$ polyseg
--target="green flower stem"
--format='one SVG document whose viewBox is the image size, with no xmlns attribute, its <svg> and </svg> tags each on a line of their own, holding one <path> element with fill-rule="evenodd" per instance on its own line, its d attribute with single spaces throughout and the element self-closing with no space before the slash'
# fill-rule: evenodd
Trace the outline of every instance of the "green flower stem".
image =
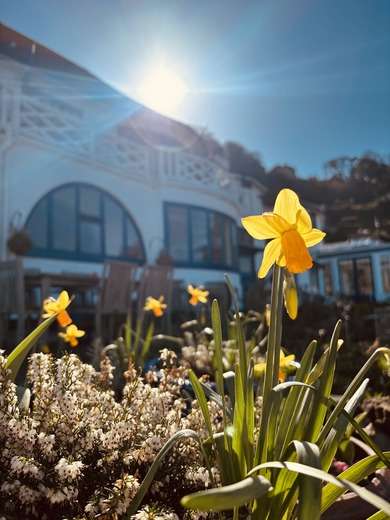
<svg viewBox="0 0 390 520">
<path fill-rule="evenodd" d="M 258 464 L 266 460 L 267 435 L 268 431 L 269 416 L 271 409 L 271 396 L 272 388 L 278 384 L 282 327 L 283 291 L 283 273 L 281 267 L 274 265 L 271 299 L 271 306 L 270 325 L 268 335 L 268 339 L 266 361 L 266 367 L 263 388 L 263 397 L 259 436 L 257 444 L 254 465 Z"/>
</svg>

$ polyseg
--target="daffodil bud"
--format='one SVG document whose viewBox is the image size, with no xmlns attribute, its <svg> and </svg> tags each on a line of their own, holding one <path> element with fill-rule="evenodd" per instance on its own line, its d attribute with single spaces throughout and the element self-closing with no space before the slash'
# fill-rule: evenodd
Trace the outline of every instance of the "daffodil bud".
<svg viewBox="0 0 390 520">
<path fill-rule="evenodd" d="M 287 312 L 290 318 L 294 320 L 296 319 L 298 312 L 298 295 L 295 280 L 293 275 L 285 269 L 283 287 L 284 304 Z"/>
</svg>

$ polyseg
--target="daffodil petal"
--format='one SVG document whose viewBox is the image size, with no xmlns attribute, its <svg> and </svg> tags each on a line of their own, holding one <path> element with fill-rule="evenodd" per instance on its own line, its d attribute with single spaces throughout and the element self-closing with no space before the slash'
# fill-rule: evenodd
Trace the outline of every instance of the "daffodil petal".
<svg viewBox="0 0 390 520">
<path fill-rule="evenodd" d="M 59 306 L 63 309 L 65 309 L 69 304 L 70 299 L 67 291 L 62 291 L 59 296 L 58 300 Z"/>
<path fill-rule="evenodd" d="M 296 193 L 290 189 L 282 189 L 279 193 L 276 199 L 274 207 L 274 213 L 280 216 L 292 225 L 296 224 L 298 210 L 302 208 L 298 197 Z"/>
<path fill-rule="evenodd" d="M 258 272 L 258 278 L 264 278 L 267 274 L 272 265 L 278 260 L 281 254 L 281 243 L 280 239 L 276 238 L 268 243 L 264 249 L 262 262 L 260 268 Z"/>
<path fill-rule="evenodd" d="M 309 232 L 312 230 L 312 221 L 310 216 L 306 209 L 302 206 L 300 206 L 300 208 L 298 212 L 297 221 L 297 228 L 298 230 L 301 234 Z"/>
<path fill-rule="evenodd" d="M 322 231 L 318 229 L 314 228 L 310 231 L 302 234 L 302 237 L 307 247 L 311 247 L 317 244 L 323 240 L 326 235 L 327 234 Z"/>
<path fill-rule="evenodd" d="M 260 240 L 276 238 L 278 236 L 289 228 L 288 223 L 281 217 L 272 213 L 265 213 L 261 215 L 244 217 L 241 221 L 243 226 L 250 235 L 254 238 Z"/>
</svg>

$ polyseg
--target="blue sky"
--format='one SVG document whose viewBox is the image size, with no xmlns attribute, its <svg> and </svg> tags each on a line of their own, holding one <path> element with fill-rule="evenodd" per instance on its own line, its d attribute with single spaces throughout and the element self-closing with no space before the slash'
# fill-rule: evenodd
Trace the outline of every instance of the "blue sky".
<svg viewBox="0 0 390 520">
<path fill-rule="evenodd" d="M 390 155 L 390 0 L 382 0 L 76 0 L 2 0 L 0 7 L 0 20 L 46 45 L 86 68 L 111 84 L 134 96 L 143 75 L 161 58 L 176 69 L 191 89 L 175 116 L 188 123 L 207 128 L 220 140 L 234 140 L 259 153 L 267 167 L 285 163 L 295 166 L 301 176 L 321 175 L 324 161 L 342 155 L 357 155 L 369 150 Z"/>
</svg>

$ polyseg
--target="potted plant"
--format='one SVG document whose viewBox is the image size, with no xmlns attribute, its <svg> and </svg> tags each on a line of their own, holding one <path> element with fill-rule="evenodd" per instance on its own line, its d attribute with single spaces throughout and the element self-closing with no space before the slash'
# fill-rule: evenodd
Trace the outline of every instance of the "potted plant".
<svg viewBox="0 0 390 520">
<path fill-rule="evenodd" d="M 32 246 L 32 241 L 28 232 L 25 227 L 21 224 L 22 216 L 21 212 L 17 212 L 11 220 L 9 236 L 8 235 L 7 244 L 8 250 L 12 253 L 18 256 L 22 256 L 26 255 Z"/>
</svg>

